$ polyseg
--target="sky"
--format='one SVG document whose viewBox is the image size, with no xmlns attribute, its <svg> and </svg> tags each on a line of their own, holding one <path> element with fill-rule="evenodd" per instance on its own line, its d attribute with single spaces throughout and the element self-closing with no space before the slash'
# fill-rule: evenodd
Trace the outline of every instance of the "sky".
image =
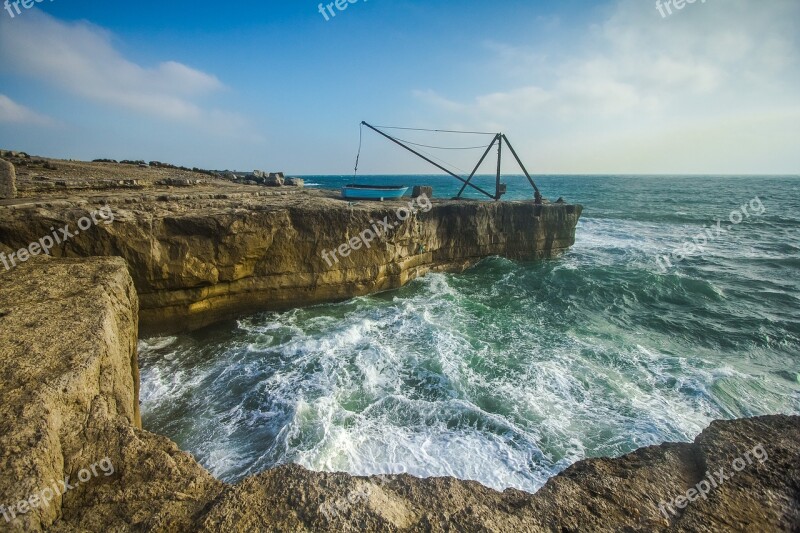
<svg viewBox="0 0 800 533">
<path fill-rule="evenodd" d="M 51 157 L 87 160 L 101 158 L 154 160 L 213 169 L 282 171 L 300 175 L 352 173 L 359 142 L 360 121 L 381 125 L 505 133 L 533 174 L 800 174 L 800 0 L 698 0 L 677 10 L 673 0 L 623 0 L 590 1 L 574 0 L 351 0 L 343 11 L 310 0 L 215 2 L 203 0 L 108 2 L 69 0 L 28 1 L 34 6 L 0 10 L 0 147 Z M 360 172 L 371 174 L 428 173 L 431 167 L 371 132 L 364 131 Z M 491 137 L 394 131 L 405 140 L 436 146 L 469 147 L 488 144 Z M 480 150 L 426 150 L 459 169 L 470 169 L 481 155 Z"/>
</svg>

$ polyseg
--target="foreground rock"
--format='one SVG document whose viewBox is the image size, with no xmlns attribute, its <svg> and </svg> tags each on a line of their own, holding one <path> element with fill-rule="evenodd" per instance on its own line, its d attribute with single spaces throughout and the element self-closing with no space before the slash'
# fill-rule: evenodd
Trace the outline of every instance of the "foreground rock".
<svg viewBox="0 0 800 533">
<path fill-rule="evenodd" d="M 15 269 L 0 274 L 0 504 L 10 521 L 0 515 L 0 530 L 27 531 L 431 531 L 796 531 L 800 525 L 800 417 L 776 416 L 714 423 L 691 444 L 670 444 L 642 449 L 618 459 L 593 459 L 579 462 L 549 481 L 535 496 L 512 489 L 499 493 L 476 483 L 446 478 L 422 479 L 405 476 L 358 478 L 344 474 L 314 473 L 293 465 L 276 468 L 232 486 L 219 482 L 171 441 L 140 429 L 137 406 L 136 321 L 137 298 L 125 262 L 112 257 L 81 260 L 35 258 Z M 114 467 L 112 475 L 99 474 L 49 502 L 11 517 L 9 509 L 68 475 L 73 483 L 81 471 L 106 457 Z M 729 478 L 705 495 L 665 516 L 657 507 L 682 495 L 721 468 Z M 735 462 L 749 452 L 751 460 L 737 473 Z"/>
<path fill-rule="evenodd" d="M 118 256 L 126 259 L 141 301 L 140 321 L 145 334 L 193 329 L 252 312 L 286 309 L 318 303 L 336 301 L 396 288 L 431 271 L 460 271 L 485 257 L 497 255 L 515 259 L 536 259 L 555 256 L 575 244 L 575 229 L 582 212 L 581 206 L 561 204 L 537 206 L 530 202 L 425 201 L 416 198 L 413 213 L 407 214 L 408 200 L 380 203 L 342 201 L 336 193 L 292 187 L 272 188 L 246 186 L 204 177 L 201 183 L 186 177 L 170 177 L 171 169 L 151 169 L 104 163 L 86 164 L 45 161 L 40 167 L 25 166 L 29 173 L 47 172 L 42 165 L 56 166 L 57 182 L 85 184 L 85 174 L 123 167 L 119 188 L 113 191 L 71 190 L 61 195 L 36 188 L 38 182 L 26 174 L 26 198 L 0 207 L 0 241 L 17 251 L 66 225 L 75 230 L 79 220 L 105 205 L 114 212 L 113 222 L 93 225 L 50 250 L 57 257 Z M 190 184 L 176 189 L 163 186 L 176 180 Z M 128 190 L 127 181 L 134 181 L 138 191 Z"/>
<path fill-rule="evenodd" d="M 188 528 L 195 516 L 223 486 L 167 439 L 142 431 L 138 407 L 139 376 L 136 355 L 137 331 L 137 297 L 124 260 L 113 258 L 50 261 L 39 257 L 9 272 L 0 269 L 0 476 L 0 530 L 37 531 L 58 524 L 57 530 L 83 526 L 92 531 L 105 531 L 103 519 L 128 529 L 136 524 L 162 531 L 174 528 Z M 109 457 L 116 473 L 112 476 L 99 475 L 63 494 L 60 482 L 69 476 L 69 485 L 79 482 L 79 472 Z M 53 500 L 21 515 L 19 503 L 54 485 L 58 489 L 44 494 Z M 83 517 L 82 508 L 91 507 L 98 520 Z"/>
</svg>

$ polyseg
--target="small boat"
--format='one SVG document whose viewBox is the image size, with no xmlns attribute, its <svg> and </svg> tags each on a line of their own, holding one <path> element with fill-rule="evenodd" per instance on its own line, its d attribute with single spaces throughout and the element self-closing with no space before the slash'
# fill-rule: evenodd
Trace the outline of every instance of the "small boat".
<svg viewBox="0 0 800 533">
<path fill-rule="evenodd" d="M 342 188 L 342 195 L 344 199 L 353 200 L 374 200 L 395 199 L 400 198 L 405 195 L 409 188 L 408 186 L 387 186 L 365 185 L 349 184 Z"/>
</svg>

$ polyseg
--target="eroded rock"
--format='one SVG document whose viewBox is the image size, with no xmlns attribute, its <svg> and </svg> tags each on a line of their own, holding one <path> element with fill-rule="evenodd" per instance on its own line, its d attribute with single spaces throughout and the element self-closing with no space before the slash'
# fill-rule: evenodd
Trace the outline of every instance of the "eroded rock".
<svg viewBox="0 0 800 533">
<path fill-rule="evenodd" d="M 136 357 L 138 300 L 125 262 L 118 258 L 69 259 L 55 260 L 39 256 L 10 271 L 0 273 L 0 434 L 0 531 L 76 530 L 89 531 L 130 530 L 187 530 L 200 511 L 223 486 L 169 440 L 142 430 L 138 405 L 139 374 Z M 67 476 L 69 485 L 78 486 L 23 514 L 21 504 L 52 485 L 60 489 Z M 115 471 L 110 477 L 102 473 L 81 485 L 78 473 L 108 457 Z"/>
<path fill-rule="evenodd" d="M 146 333 L 159 333 L 196 328 L 251 312 L 277 310 L 341 300 L 396 288 L 430 272 L 460 271 L 493 254 L 515 259 L 536 259 L 557 256 L 575 243 L 575 229 L 583 208 L 573 205 L 536 205 L 532 202 L 471 202 L 433 201 L 428 212 L 420 210 L 401 220 L 397 211 L 408 206 L 409 200 L 349 203 L 341 200 L 336 192 L 292 188 L 257 190 L 274 196 L 223 193 L 219 188 L 184 194 L 143 193 L 135 196 L 74 197 L 59 203 L 34 203 L 0 210 L 0 241 L 18 249 L 50 233 L 50 226 L 74 225 L 100 199 L 115 211 L 114 224 L 95 226 L 51 252 L 58 257 L 121 256 L 129 262 L 141 303 L 141 324 Z"/>
<path fill-rule="evenodd" d="M 511 489 L 499 493 L 474 482 L 445 478 L 418 479 L 407 475 L 362 477 L 309 471 L 295 465 L 281 466 L 230 486 L 216 480 L 192 458 L 167 439 L 139 429 L 137 405 L 138 375 L 136 360 L 136 296 L 126 264 L 119 258 L 53 259 L 38 257 L 0 276 L 0 499 L 5 510 L 52 483 L 107 457 L 114 466 L 113 476 L 97 476 L 44 506 L 16 516 L 7 523 L 0 515 L 0 528 L 15 531 L 215 531 L 434 531 L 536 532 L 541 531 L 796 531 L 800 523 L 800 417 L 774 416 L 714 423 L 693 442 L 647 447 L 617 459 L 592 459 L 578 462 L 551 480 L 535 495 Z M 669 514 L 658 509 L 722 468 L 729 476 L 702 497 Z M 758 447 L 764 452 L 757 457 L 735 473 L 736 461 Z"/>
<path fill-rule="evenodd" d="M 16 183 L 16 174 L 14 165 L 10 162 L 0 158 L 0 199 L 11 199 L 15 198 L 17 194 Z"/>
</svg>

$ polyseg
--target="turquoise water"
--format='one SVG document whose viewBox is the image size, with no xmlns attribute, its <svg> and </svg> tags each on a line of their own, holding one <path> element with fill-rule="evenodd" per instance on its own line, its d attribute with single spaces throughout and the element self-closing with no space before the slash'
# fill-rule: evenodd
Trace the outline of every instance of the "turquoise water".
<svg viewBox="0 0 800 533">
<path fill-rule="evenodd" d="M 618 456 L 645 445 L 692 440 L 713 419 L 800 412 L 800 184 L 797 177 L 537 177 L 546 198 L 562 197 L 586 206 L 574 249 L 556 260 L 522 263 L 491 257 L 462 275 L 433 274 L 398 291 L 285 313 L 264 313 L 178 337 L 146 339 L 140 343 L 144 427 L 170 437 L 223 480 L 234 481 L 281 463 L 295 462 L 312 469 L 367 474 L 407 472 L 419 476 L 451 476 L 479 481 L 496 489 L 514 487 L 534 492 L 550 477 L 583 457 Z M 459 187 L 452 180 L 432 177 L 370 178 L 379 183 L 434 184 L 437 196 L 451 197 Z M 703 249 L 678 260 L 673 251 L 719 219 L 726 232 L 709 238 Z M 307 182 L 334 187 L 352 181 L 352 177 L 308 177 Z M 511 198 L 530 196 L 526 180 L 510 178 Z M 730 214 L 745 204 L 749 215 L 733 225 Z M 672 267 L 658 266 L 656 256 L 670 254 Z"/>
</svg>

